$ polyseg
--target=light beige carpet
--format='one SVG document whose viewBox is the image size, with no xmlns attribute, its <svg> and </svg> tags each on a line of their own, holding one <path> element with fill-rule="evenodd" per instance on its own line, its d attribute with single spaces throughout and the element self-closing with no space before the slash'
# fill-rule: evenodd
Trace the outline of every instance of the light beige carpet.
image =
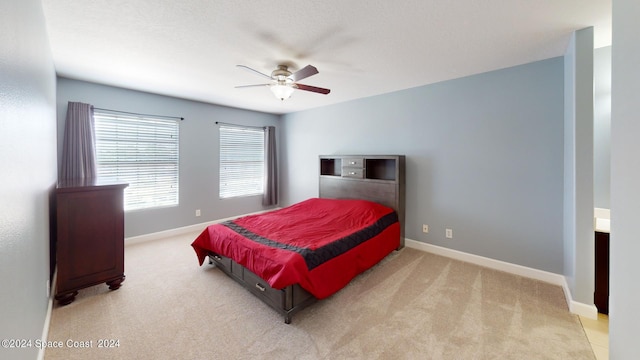
<svg viewBox="0 0 640 360">
<path fill-rule="evenodd" d="M 74 303 L 63 307 L 54 306 L 48 340 L 65 342 L 64 348 L 46 350 L 44 359 L 434 359 L 595 359 L 590 345 L 577 317 L 569 313 L 560 287 L 492 270 L 407 248 L 393 253 L 376 266 L 355 279 L 346 287 L 331 297 L 317 303 L 295 315 L 290 325 L 284 324 L 282 317 L 216 268 L 208 265 L 199 267 L 190 243 L 198 234 L 193 234 L 128 246 L 125 251 L 127 277 L 121 289 L 111 292 L 103 285 L 82 290 Z M 101 339 L 119 340 L 118 348 L 97 348 Z M 91 343 L 91 348 L 66 347 L 68 340 Z"/>
</svg>

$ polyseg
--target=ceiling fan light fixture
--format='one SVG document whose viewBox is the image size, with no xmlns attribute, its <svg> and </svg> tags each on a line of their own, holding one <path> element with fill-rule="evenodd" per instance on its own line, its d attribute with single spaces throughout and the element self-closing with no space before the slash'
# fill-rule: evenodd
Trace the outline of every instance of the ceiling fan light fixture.
<svg viewBox="0 0 640 360">
<path fill-rule="evenodd" d="M 291 85 L 281 84 L 275 84 L 271 86 L 270 87 L 270 88 L 273 93 L 276 97 L 277 98 L 283 101 L 287 99 L 291 96 L 294 91 L 294 89 Z"/>
<path fill-rule="evenodd" d="M 330 89 L 323 88 L 301 84 L 297 82 L 319 73 L 313 65 L 308 65 L 294 73 L 291 72 L 286 65 L 281 65 L 269 75 L 244 65 L 235 65 L 269 80 L 269 83 L 236 86 L 236 88 L 240 88 L 261 87 L 268 86 L 276 97 L 282 101 L 289 99 L 294 90 L 306 91 L 325 95 L 330 93 Z"/>
</svg>

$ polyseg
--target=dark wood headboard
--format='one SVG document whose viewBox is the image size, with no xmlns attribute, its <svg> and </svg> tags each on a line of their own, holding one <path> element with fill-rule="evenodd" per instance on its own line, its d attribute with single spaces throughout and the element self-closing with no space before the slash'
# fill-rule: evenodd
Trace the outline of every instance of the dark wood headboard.
<svg viewBox="0 0 640 360">
<path fill-rule="evenodd" d="M 319 197 L 324 198 L 351 199 L 362 199 L 376 202 L 392 208 L 397 212 L 401 227 L 400 249 L 404 246 L 405 200 L 405 155 L 321 155 L 319 159 L 320 166 L 319 189 Z"/>
</svg>

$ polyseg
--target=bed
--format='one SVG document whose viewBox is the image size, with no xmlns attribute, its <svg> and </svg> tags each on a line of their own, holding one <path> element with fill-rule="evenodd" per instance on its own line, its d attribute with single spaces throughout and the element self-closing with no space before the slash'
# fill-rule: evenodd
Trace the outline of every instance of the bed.
<svg viewBox="0 0 640 360">
<path fill-rule="evenodd" d="M 398 196 L 397 191 L 388 191 L 388 183 L 401 181 L 401 177 L 390 180 L 345 177 L 334 174 L 323 175 L 321 170 L 319 197 L 309 199 L 287 207 L 260 214 L 247 216 L 209 226 L 191 243 L 201 266 L 207 259 L 217 267 L 283 316 L 286 324 L 290 323 L 294 314 L 317 301 L 328 297 L 343 288 L 355 277 L 376 264 L 394 250 L 403 247 L 403 225 L 404 196 Z M 362 192 L 362 187 L 369 189 Z"/>
</svg>

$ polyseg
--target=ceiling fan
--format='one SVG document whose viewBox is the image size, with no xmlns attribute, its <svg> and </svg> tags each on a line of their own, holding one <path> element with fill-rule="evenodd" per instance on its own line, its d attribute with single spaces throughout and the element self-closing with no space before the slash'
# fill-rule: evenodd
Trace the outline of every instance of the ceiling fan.
<svg viewBox="0 0 640 360">
<path fill-rule="evenodd" d="M 270 80 L 270 83 L 236 86 L 236 88 L 244 88 L 251 87 L 268 86 L 277 98 L 281 100 L 287 99 L 291 96 L 295 89 L 303 90 L 323 94 L 328 94 L 330 89 L 323 88 L 296 83 L 298 81 L 319 73 L 316 67 L 309 65 L 293 73 L 288 70 L 288 66 L 284 65 L 280 65 L 269 75 L 263 73 L 244 65 L 238 65 L 236 66 L 250 71 Z"/>
</svg>

